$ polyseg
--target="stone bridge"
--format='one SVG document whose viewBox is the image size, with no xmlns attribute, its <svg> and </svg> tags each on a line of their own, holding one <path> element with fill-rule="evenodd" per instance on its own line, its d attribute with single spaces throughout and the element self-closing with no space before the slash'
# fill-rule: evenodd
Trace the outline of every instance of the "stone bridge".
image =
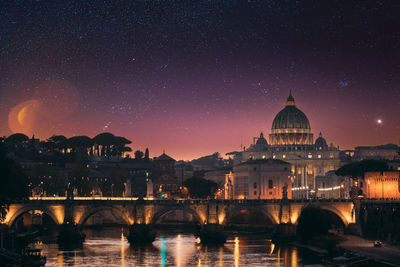
<svg viewBox="0 0 400 267">
<path fill-rule="evenodd" d="M 239 200 L 141 200 L 129 198 L 76 198 L 73 200 L 67 200 L 64 198 L 50 198 L 31 199 L 22 202 L 11 204 L 4 223 L 12 227 L 17 218 L 28 212 L 33 210 L 43 212 L 53 219 L 56 224 L 61 224 L 65 222 L 72 222 L 83 228 L 86 221 L 92 216 L 100 212 L 107 210 L 119 215 L 128 225 L 137 224 L 156 224 L 161 217 L 173 211 L 178 210 L 192 214 L 200 225 L 212 223 L 214 224 L 229 225 L 232 218 L 242 211 L 256 212 L 261 213 L 270 220 L 272 225 L 287 224 L 291 224 L 295 225 L 300 214 L 302 207 L 311 204 L 315 205 L 328 212 L 337 216 L 342 221 L 345 228 L 356 222 L 356 215 L 354 203 L 349 200 L 321 200 L 317 201 L 313 200 Z"/>
</svg>

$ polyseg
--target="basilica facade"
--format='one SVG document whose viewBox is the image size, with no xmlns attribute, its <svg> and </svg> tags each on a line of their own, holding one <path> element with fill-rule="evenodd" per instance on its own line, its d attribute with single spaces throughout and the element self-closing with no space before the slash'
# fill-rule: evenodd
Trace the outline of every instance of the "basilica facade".
<svg viewBox="0 0 400 267">
<path fill-rule="evenodd" d="M 328 146 L 327 142 L 320 132 L 315 142 L 311 128 L 310 123 L 307 117 L 296 105 L 294 98 L 290 92 L 284 107 L 275 117 L 272 123 L 271 131 L 268 141 L 262 132 L 259 137 L 254 138 L 253 144 L 239 152 L 234 153 L 234 164 L 236 165 L 253 160 L 268 159 L 270 158 L 284 161 L 290 163 L 291 167 L 290 177 L 292 184 L 292 198 L 305 198 L 312 197 L 316 190 L 316 178 L 319 176 L 324 176 L 327 172 L 338 169 L 341 165 L 340 154 L 339 148 L 332 144 Z"/>
</svg>

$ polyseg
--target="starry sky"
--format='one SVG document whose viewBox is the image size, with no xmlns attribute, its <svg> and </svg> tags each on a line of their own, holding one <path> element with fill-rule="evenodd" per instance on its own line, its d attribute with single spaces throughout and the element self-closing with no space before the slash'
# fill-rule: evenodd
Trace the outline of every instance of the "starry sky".
<svg viewBox="0 0 400 267">
<path fill-rule="evenodd" d="M 89 1 L 1 1 L 0 18 L 0 135 L 22 132 L 44 139 L 54 134 L 94 136 L 102 132 L 109 132 L 126 137 L 132 141 L 132 150 L 150 148 L 150 156 L 158 156 L 164 150 L 176 159 L 190 159 L 215 152 L 225 153 L 250 144 L 261 131 L 269 135 L 273 118 L 283 107 L 291 89 L 298 107 L 308 116 L 315 139 L 320 130 L 329 142 L 348 150 L 359 145 L 373 145 L 400 142 L 400 2 L 395 0 L 391 1 L 312 0 L 304 1 Z"/>
</svg>

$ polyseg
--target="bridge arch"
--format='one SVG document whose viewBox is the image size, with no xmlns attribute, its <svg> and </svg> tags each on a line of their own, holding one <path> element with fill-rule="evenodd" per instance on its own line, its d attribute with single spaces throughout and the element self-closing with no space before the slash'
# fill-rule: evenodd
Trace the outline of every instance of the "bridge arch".
<svg viewBox="0 0 400 267">
<path fill-rule="evenodd" d="M 100 206 L 96 207 L 90 208 L 82 215 L 77 223 L 80 229 L 82 229 L 88 219 L 92 216 L 100 212 L 109 211 L 113 213 L 117 213 L 123 220 L 127 225 L 131 225 L 133 222 L 130 216 L 129 215 L 129 211 L 118 207 L 112 206 Z"/>
<path fill-rule="evenodd" d="M 336 207 L 334 203 L 321 203 L 317 204 L 306 204 L 299 209 L 296 213 L 297 215 L 295 221 L 292 221 L 292 223 L 297 225 L 298 223 L 299 217 L 301 216 L 301 212 L 303 208 L 310 206 L 308 205 L 314 206 L 318 208 L 325 214 L 327 219 L 330 226 L 334 226 L 335 227 L 330 229 L 334 230 L 338 230 L 338 231 L 342 229 L 345 233 L 346 232 L 350 223 L 352 223 L 351 218 L 346 217 L 346 213 L 349 212 L 351 215 L 351 211 L 347 211 L 347 210 L 342 211 L 338 208 L 347 208 L 342 206 Z"/>
<path fill-rule="evenodd" d="M 238 215 L 243 211 L 248 211 L 261 214 L 267 218 L 272 224 L 273 225 L 279 224 L 279 223 L 275 217 L 266 210 L 262 208 L 258 207 L 246 206 L 237 206 L 227 212 L 226 217 L 226 224 L 230 224 L 231 223 L 233 218 Z"/>
<path fill-rule="evenodd" d="M 45 206 L 39 205 L 25 205 L 15 211 L 9 219 L 7 224 L 10 228 L 14 226 L 14 224 L 19 217 L 28 212 L 37 210 L 42 212 L 47 215 L 53 220 L 55 224 L 62 224 L 64 219 L 63 211 L 61 215 L 61 211 L 56 215 L 51 209 Z"/>
<path fill-rule="evenodd" d="M 193 215 L 194 219 L 201 225 L 205 223 L 206 222 L 205 218 L 204 221 L 197 211 L 189 207 L 169 207 L 167 208 L 162 208 L 155 213 L 152 217 L 150 221 L 150 224 L 153 225 L 162 217 L 167 214 L 176 211 L 182 211 L 190 214 Z"/>
<path fill-rule="evenodd" d="M 328 205 L 321 205 L 320 208 L 325 211 L 330 212 L 336 215 L 342 222 L 346 229 L 349 224 L 349 223 L 347 219 L 340 210 L 339 210 L 331 205 L 327 206 Z"/>
</svg>

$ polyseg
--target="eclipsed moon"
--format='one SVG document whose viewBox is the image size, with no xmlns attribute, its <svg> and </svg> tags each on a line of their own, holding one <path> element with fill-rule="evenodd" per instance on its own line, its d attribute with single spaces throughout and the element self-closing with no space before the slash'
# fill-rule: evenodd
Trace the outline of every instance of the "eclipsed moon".
<svg viewBox="0 0 400 267">
<path fill-rule="evenodd" d="M 13 133 L 23 133 L 29 136 L 34 134 L 41 135 L 49 135 L 54 134 L 54 128 L 51 127 L 56 123 L 64 121 L 74 114 L 79 102 L 79 95 L 77 89 L 69 82 L 65 80 L 51 80 L 43 82 L 37 86 L 31 100 L 24 101 L 13 107 L 8 117 L 8 121 L 9 127 Z"/>
<path fill-rule="evenodd" d="M 23 133 L 29 135 L 34 134 L 34 130 L 40 109 L 40 102 L 36 100 L 29 100 L 21 103 L 13 107 L 8 116 L 8 121 L 9 127 L 13 133 Z"/>
</svg>

